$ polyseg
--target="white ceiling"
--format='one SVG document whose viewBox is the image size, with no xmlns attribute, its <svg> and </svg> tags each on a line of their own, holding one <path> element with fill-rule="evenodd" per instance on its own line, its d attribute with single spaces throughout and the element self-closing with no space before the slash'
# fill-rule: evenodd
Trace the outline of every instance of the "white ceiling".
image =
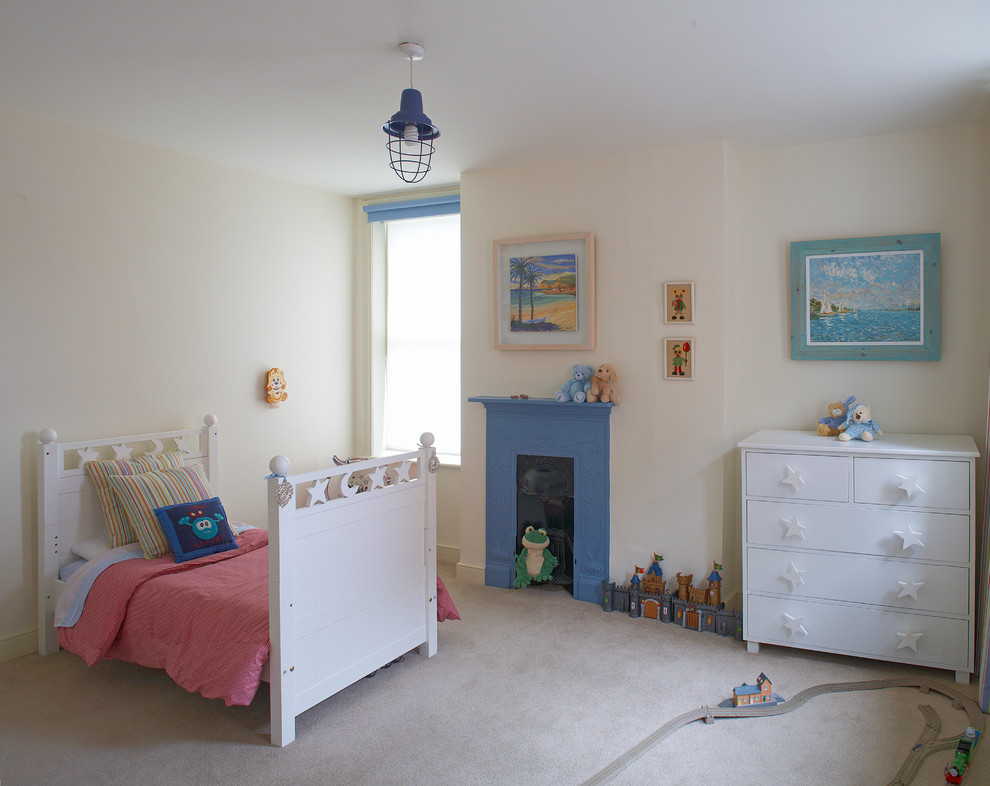
<svg viewBox="0 0 990 786">
<path fill-rule="evenodd" d="M 432 171 L 418 187 L 457 183 L 461 171 L 723 140 L 742 151 L 990 120 L 990 0 L 487 0 L 1 0 L 0 5 L 0 104 L 345 195 L 358 195 L 408 189 L 390 170 L 382 125 L 397 108 L 400 94 L 409 82 L 409 63 L 397 53 L 398 42 L 412 39 L 426 47 L 426 57 L 413 66 L 413 85 L 423 93 L 425 112 L 441 130 Z"/>
</svg>

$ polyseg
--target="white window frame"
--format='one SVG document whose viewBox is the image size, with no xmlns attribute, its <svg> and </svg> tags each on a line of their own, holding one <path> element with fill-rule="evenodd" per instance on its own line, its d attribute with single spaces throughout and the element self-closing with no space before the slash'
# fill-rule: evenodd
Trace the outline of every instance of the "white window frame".
<svg viewBox="0 0 990 786">
<path fill-rule="evenodd" d="M 354 280 L 355 284 L 354 440 L 357 452 L 362 455 L 384 455 L 384 417 L 387 326 L 386 306 L 387 287 L 386 230 L 384 221 L 369 222 L 365 209 L 411 201 L 460 196 L 458 186 L 376 196 L 356 200 L 355 227 L 357 269 Z M 442 444 L 436 446 L 442 464 L 460 465 L 460 454 L 444 453 Z"/>
</svg>

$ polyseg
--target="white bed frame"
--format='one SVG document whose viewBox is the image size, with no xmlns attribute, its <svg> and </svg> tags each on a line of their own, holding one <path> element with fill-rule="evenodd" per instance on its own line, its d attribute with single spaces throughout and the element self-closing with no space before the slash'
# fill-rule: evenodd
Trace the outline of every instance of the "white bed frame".
<svg viewBox="0 0 990 786">
<path fill-rule="evenodd" d="M 268 488 L 270 657 L 265 678 L 270 681 L 271 742 L 282 747 L 295 740 L 295 719 L 299 714 L 414 648 L 429 658 L 437 649 L 436 506 L 436 461 L 432 435 L 424 434 L 418 451 L 298 474 L 288 474 L 289 460 L 283 456 L 272 458 Z M 134 456 L 178 448 L 184 451 L 184 462 L 203 465 L 215 494 L 219 494 L 217 418 L 208 414 L 199 428 L 58 444 L 53 429 L 39 433 L 39 652 L 44 655 L 58 651 L 54 627 L 54 609 L 62 586 L 58 569 L 74 559 L 70 544 L 106 533 L 101 504 L 82 466 L 85 460 Z M 362 491 L 348 483 L 354 474 L 370 479 Z"/>
</svg>

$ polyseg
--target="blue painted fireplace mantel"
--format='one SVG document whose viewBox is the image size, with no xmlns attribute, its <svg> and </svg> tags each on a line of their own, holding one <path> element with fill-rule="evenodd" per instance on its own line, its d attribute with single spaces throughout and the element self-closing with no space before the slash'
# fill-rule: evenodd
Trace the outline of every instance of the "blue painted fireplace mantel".
<svg viewBox="0 0 990 786">
<path fill-rule="evenodd" d="M 528 455 L 571 458 L 574 466 L 574 536 L 573 595 L 578 600 L 602 603 L 603 582 L 608 577 L 610 533 L 610 483 L 609 464 L 611 403 L 560 403 L 553 399 L 476 396 L 467 400 L 485 405 L 487 415 L 486 438 L 486 585 L 507 588 L 514 587 L 517 528 L 517 458 Z"/>
</svg>

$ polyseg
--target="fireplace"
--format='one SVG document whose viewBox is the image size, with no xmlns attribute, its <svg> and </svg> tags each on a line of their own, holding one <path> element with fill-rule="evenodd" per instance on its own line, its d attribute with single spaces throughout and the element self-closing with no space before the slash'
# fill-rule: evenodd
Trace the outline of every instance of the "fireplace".
<svg viewBox="0 0 990 786">
<path fill-rule="evenodd" d="M 520 544 L 526 530 L 531 527 L 544 530 L 549 538 L 547 547 L 558 562 L 548 583 L 565 586 L 569 591 L 573 588 L 574 493 L 573 458 L 536 455 L 519 455 L 516 459 L 516 530 L 514 543 Z"/>
<path fill-rule="evenodd" d="M 521 550 L 521 537 L 526 526 L 545 527 L 550 538 L 549 547 L 560 562 L 550 582 L 567 587 L 578 600 L 600 603 L 609 565 L 609 419 L 613 404 L 560 402 L 554 400 L 480 396 L 468 399 L 486 407 L 486 552 L 485 581 L 488 586 L 514 588 L 516 554 Z"/>
</svg>

